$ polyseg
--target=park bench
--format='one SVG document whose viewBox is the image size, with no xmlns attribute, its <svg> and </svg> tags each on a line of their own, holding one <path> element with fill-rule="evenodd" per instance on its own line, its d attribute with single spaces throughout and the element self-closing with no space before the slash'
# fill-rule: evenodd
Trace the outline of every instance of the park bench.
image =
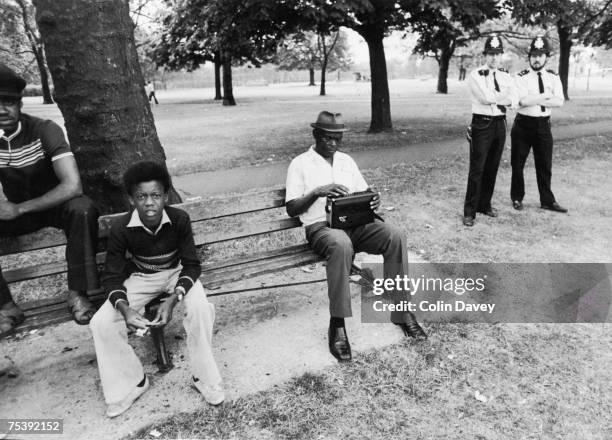
<svg viewBox="0 0 612 440">
<path fill-rule="evenodd" d="M 230 283 L 264 274 L 312 263 L 322 259 L 312 252 L 304 241 L 304 235 L 299 219 L 287 217 L 285 211 L 285 189 L 275 189 L 262 192 L 237 196 L 200 198 L 176 206 L 189 213 L 196 243 L 203 263 L 201 281 L 209 291 L 209 297 L 262 289 L 319 282 L 326 279 L 315 279 L 275 285 L 244 287 L 234 289 L 225 287 Z M 16 332 L 24 331 L 70 320 L 71 316 L 66 307 L 64 295 L 60 297 L 41 299 L 19 304 L 26 314 L 26 321 L 17 327 Z M 50 228 L 34 237 L 28 235 L 12 238 L 0 238 L 0 256 L 13 255 L 18 256 L 24 253 L 64 247 L 66 240 L 63 232 Z M 4 269 L 4 276 L 9 284 L 62 274 L 68 270 L 62 253 L 55 261 L 36 262 Z M 96 259 L 100 265 L 104 264 L 106 241 L 112 224 L 121 214 L 101 216 L 99 220 L 99 252 Z M 172 366 L 165 348 L 162 328 L 152 332 L 161 371 L 167 371 Z M 107 297 L 101 290 L 90 294 L 96 306 L 100 306 Z M 151 304 L 146 313 L 154 313 L 155 304 Z"/>
</svg>

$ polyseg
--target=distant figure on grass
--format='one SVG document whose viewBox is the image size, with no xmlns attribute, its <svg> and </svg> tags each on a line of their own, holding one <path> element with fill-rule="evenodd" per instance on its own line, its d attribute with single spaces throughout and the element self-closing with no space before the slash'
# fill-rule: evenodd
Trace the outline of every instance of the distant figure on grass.
<svg viewBox="0 0 612 440">
<path fill-rule="evenodd" d="M 458 80 L 460 81 L 464 81 L 466 76 L 466 69 L 462 63 L 459 68 L 459 76 Z"/>
<path fill-rule="evenodd" d="M 529 52 L 529 59 L 530 69 L 524 70 L 518 74 L 515 81 L 518 90 L 519 106 L 511 132 L 511 163 L 512 169 L 511 192 L 511 198 L 514 209 L 523 210 L 523 198 L 525 194 L 523 170 L 530 151 L 533 147 L 533 151 L 541 208 L 565 214 L 568 210 L 558 204 L 551 189 L 553 140 L 550 121 L 551 108 L 563 106 L 564 100 L 562 84 L 558 75 L 550 70 L 543 70 L 550 55 L 550 46 L 548 40 L 542 36 L 538 36 L 532 40 Z"/>
<path fill-rule="evenodd" d="M 155 89 L 154 85 L 152 81 L 148 81 L 146 85 L 145 86 L 145 91 L 149 101 L 150 103 L 152 98 L 153 100 L 154 98 L 155 105 L 159 104 L 155 94 Z"/>
<path fill-rule="evenodd" d="M 497 217 L 498 213 L 491 205 L 498 169 L 506 139 L 506 115 L 507 107 L 511 106 L 516 107 L 517 100 L 515 88 L 512 79 L 505 70 L 498 68 L 503 51 L 502 40 L 496 35 L 487 38 L 484 49 L 485 65 L 475 68 L 470 74 L 468 79 L 472 108 L 472 118 L 471 122 L 469 171 L 464 206 L 463 225 L 470 227 L 474 225 L 476 213 L 481 213 L 490 217 Z"/>
<path fill-rule="evenodd" d="M 127 328 L 145 330 L 151 326 L 164 326 L 171 321 L 175 306 L 185 297 L 183 325 L 187 334 L 187 346 L 191 365 L 192 383 L 210 405 L 219 405 L 225 400 L 221 377 L 212 352 L 212 333 L 215 314 L 213 305 L 209 303 L 199 278 L 201 271 L 188 214 L 177 208 L 166 206 L 171 183 L 166 167 L 161 163 L 145 161 L 132 165 L 124 175 L 124 186 L 134 210 L 120 218 L 113 226 L 110 233 L 103 282 L 108 298 L 91 320 L 90 326 L 93 336 L 103 392 L 107 406 L 106 416 L 115 417 L 126 411 L 150 386 L 141 363 L 127 339 Z M 148 302 L 163 294 L 169 294 L 160 307 L 153 321 L 146 320 L 140 312 Z"/>
<path fill-rule="evenodd" d="M 67 304 L 75 322 L 83 325 L 89 322 L 95 311 L 87 296 L 87 292 L 98 288 L 99 284 L 95 256 L 98 237 L 98 212 L 89 198 L 83 195 L 80 177 L 76 162 L 62 130 L 56 123 L 31 116 L 21 112 L 23 91 L 26 81 L 6 66 L 0 63 L 0 182 L 7 200 L 0 200 L 0 236 L 16 236 L 32 232 L 48 226 L 64 229 L 67 237 L 66 256 L 68 268 L 68 289 Z M 14 301 L 0 269 L 0 337 L 9 334 L 24 319 L 24 315 Z"/>
<path fill-rule="evenodd" d="M 366 190 L 368 186 L 353 159 L 345 153 L 339 152 L 345 128 L 340 114 L 324 111 L 319 114 L 316 122 L 312 124 L 315 143 L 305 152 L 293 159 L 288 168 L 286 183 L 286 211 L 290 217 L 298 216 L 305 227 L 307 241 L 314 251 L 327 259 L 326 267 L 331 316 L 328 332 L 330 353 L 340 361 L 348 361 L 353 357 L 345 328 L 344 318 L 352 316 L 349 277 L 355 251 L 384 255 L 384 277 L 389 278 L 407 275 L 407 252 L 404 233 L 398 228 L 379 221 L 347 229 L 331 229 L 326 220 L 326 197 L 343 195 Z M 417 338 L 427 337 L 411 312 L 393 312 L 392 321 L 403 328 L 406 335 Z M 380 205 L 379 194 L 371 203 L 371 208 L 376 211 Z"/>
</svg>

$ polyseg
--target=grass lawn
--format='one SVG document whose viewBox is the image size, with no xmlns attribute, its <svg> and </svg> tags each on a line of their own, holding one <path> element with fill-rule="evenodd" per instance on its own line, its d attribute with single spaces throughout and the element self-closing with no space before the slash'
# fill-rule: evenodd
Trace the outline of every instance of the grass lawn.
<svg viewBox="0 0 612 440">
<path fill-rule="evenodd" d="M 367 134 L 370 121 L 370 83 L 354 82 L 328 83 L 328 96 L 320 97 L 317 89 L 298 84 L 282 84 L 265 87 L 236 87 L 235 95 L 239 105 L 232 107 L 225 107 L 210 98 L 214 95 L 212 89 L 167 90 L 158 91 L 160 105 L 152 107 L 159 136 L 166 153 L 170 173 L 177 175 L 288 160 L 300 153 L 313 142 L 309 123 L 314 122 L 318 112 L 325 109 L 342 113 L 346 123 L 351 129 L 350 142 L 345 145 L 347 151 L 364 150 L 406 145 L 440 139 L 462 137 L 470 117 L 470 105 L 466 83 L 449 80 L 449 95 L 435 94 L 435 80 L 390 80 L 391 111 L 394 127 L 393 133 Z M 573 99 L 554 112 L 554 123 L 560 125 L 607 119 L 612 112 L 612 89 L 603 78 L 591 79 L 591 88 L 588 94 L 580 80 L 571 91 Z M 24 112 L 62 122 L 61 114 L 56 106 L 39 105 L 39 98 L 26 98 Z"/>
<path fill-rule="evenodd" d="M 353 362 L 296 378 L 274 389 L 240 398 L 216 409 L 204 408 L 192 413 L 179 414 L 135 434 L 134 438 L 155 438 L 150 432 L 162 433 L 160 438 L 241 439 L 523 439 L 589 439 L 606 440 L 612 438 L 612 386 L 607 369 L 612 357 L 611 324 L 430 324 L 426 326 L 431 338 L 425 343 L 404 342 L 390 347 L 357 354 Z M 417 164 L 401 164 L 369 171 L 366 177 L 384 192 L 384 207 L 394 207 L 386 215 L 406 230 L 410 247 L 430 261 L 558 262 L 612 262 L 611 206 L 612 178 L 608 168 L 612 160 L 612 136 L 600 136 L 559 143 L 555 147 L 553 185 L 557 198 L 571 210 L 568 216 L 539 210 L 532 160 L 526 164 L 526 209 L 519 213 L 510 208 L 508 197 L 510 171 L 506 151 L 494 201 L 500 212 L 499 219 L 480 218 L 473 229 L 463 227 L 460 220 L 467 168 L 466 154 Z"/>
<path fill-rule="evenodd" d="M 591 439 L 606 440 L 611 438 L 612 385 L 607 368 L 611 359 L 612 334 L 610 325 L 477 325 L 441 324 L 429 328 L 430 338 L 426 343 L 405 342 L 388 348 L 359 355 L 354 361 L 316 374 L 306 374 L 274 389 L 238 399 L 216 409 L 205 408 L 190 414 L 179 414 L 136 434 L 133 438 L 157 438 L 150 434 L 155 429 L 163 438 L 234 439 L 486 439 Z"/>
</svg>

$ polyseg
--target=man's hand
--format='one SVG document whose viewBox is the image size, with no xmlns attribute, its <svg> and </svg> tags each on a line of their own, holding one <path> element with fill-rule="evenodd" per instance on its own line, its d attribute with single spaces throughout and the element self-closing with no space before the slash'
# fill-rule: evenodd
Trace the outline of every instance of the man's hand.
<svg viewBox="0 0 612 440">
<path fill-rule="evenodd" d="M 334 183 L 318 187 L 313 191 L 316 197 L 343 196 L 349 194 L 349 190 L 346 186 L 339 184 Z"/>
<path fill-rule="evenodd" d="M 20 216 L 18 208 L 16 204 L 6 201 L 0 201 L 0 220 L 11 220 L 15 219 Z"/>
<path fill-rule="evenodd" d="M 141 315 L 133 309 L 127 306 L 123 307 L 125 308 L 120 309 L 126 322 L 126 325 L 131 329 L 146 329 L 153 324 L 148 320 Z"/>
<path fill-rule="evenodd" d="M 374 197 L 370 203 L 370 206 L 373 211 L 377 211 L 380 207 L 381 204 L 380 193 L 377 193 Z"/>
<path fill-rule="evenodd" d="M 175 290 L 175 293 L 169 297 L 162 300 L 162 302 L 158 308 L 156 315 L 154 319 L 151 324 L 157 327 L 165 326 L 167 324 L 171 321 L 172 317 L 173 310 L 178 301 L 178 294 Z"/>
</svg>

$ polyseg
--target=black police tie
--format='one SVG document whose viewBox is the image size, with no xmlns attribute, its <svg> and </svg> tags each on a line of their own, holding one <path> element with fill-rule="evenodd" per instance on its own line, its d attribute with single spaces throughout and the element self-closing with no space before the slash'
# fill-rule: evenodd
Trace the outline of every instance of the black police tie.
<svg viewBox="0 0 612 440">
<path fill-rule="evenodd" d="M 495 91 L 500 92 L 500 88 L 496 78 L 495 71 L 493 71 L 494 86 L 495 90 Z M 506 107 L 501 105 L 497 105 L 497 106 L 502 113 L 506 113 Z"/>
<path fill-rule="evenodd" d="M 544 87 L 543 83 L 542 76 L 541 72 L 538 72 L 538 79 L 539 91 L 540 93 L 544 93 Z M 540 106 L 542 112 L 543 112 L 547 109 L 546 108 L 545 106 Z"/>
</svg>

